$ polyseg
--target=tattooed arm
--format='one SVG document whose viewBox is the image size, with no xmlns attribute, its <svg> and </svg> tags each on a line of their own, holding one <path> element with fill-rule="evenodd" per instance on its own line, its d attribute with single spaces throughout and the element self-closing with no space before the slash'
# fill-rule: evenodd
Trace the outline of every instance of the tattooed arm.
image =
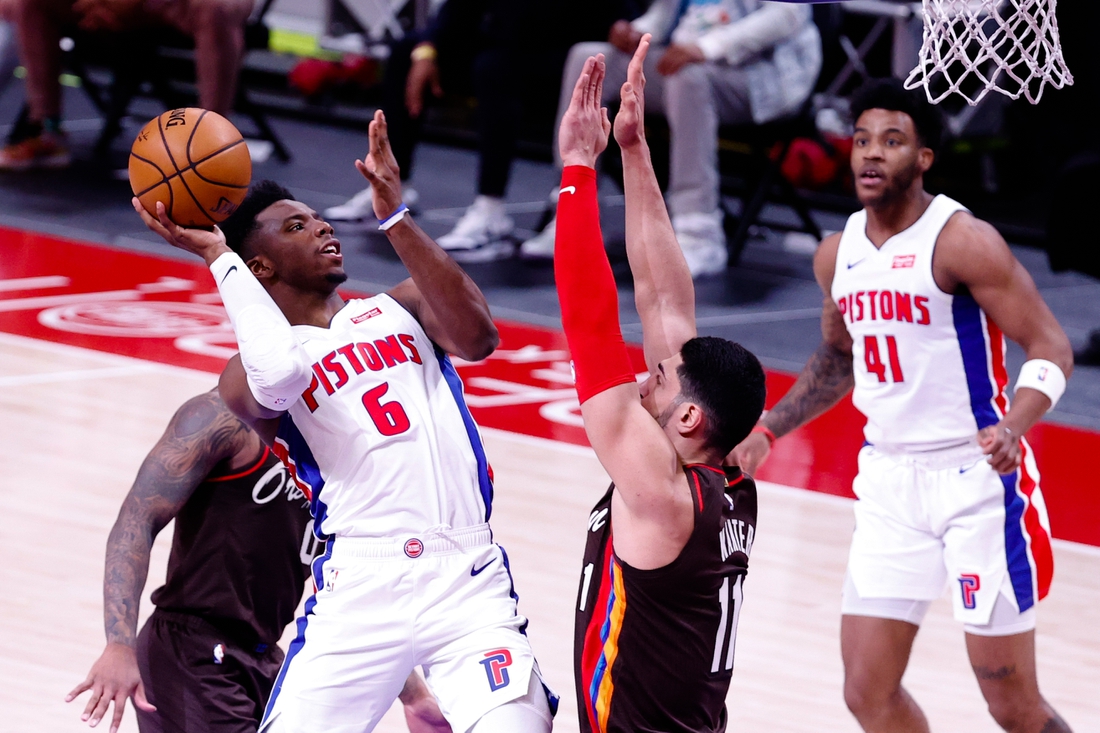
<svg viewBox="0 0 1100 733">
<path fill-rule="evenodd" d="M 190 399 L 176 412 L 165 431 L 143 463 L 108 538 L 104 582 L 104 617 L 107 645 L 86 679 L 66 696 L 68 702 L 89 688 L 93 692 L 81 718 L 94 727 L 105 714 L 111 702 L 116 703 L 110 731 L 118 730 L 126 698 L 132 696 L 136 706 L 148 711 L 155 709 L 147 702 L 137 668 L 135 650 L 139 600 L 148 575 L 150 551 L 155 537 L 178 512 L 204 478 L 221 462 L 228 461 L 231 469 L 253 459 L 260 449 L 259 438 L 233 415 L 218 396 L 216 390 Z"/>
<path fill-rule="evenodd" d="M 787 393 L 764 417 L 761 423 L 779 438 L 828 410 L 854 387 L 852 356 L 852 341 L 836 303 L 831 296 L 831 286 L 835 268 L 836 256 L 841 234 L 837 233 L 826 238 L 817 250 L 814 261 L 815 276 L 824 294 L 823 310 L 821 318 L 822 342 L 803 369 L 795 383 Z M 741 466 L 746 473 L 754 474 L 770 452 L 770 443 L 763 433 L 753 433 L 734 449 L 726 461 Z"/>
</svg>

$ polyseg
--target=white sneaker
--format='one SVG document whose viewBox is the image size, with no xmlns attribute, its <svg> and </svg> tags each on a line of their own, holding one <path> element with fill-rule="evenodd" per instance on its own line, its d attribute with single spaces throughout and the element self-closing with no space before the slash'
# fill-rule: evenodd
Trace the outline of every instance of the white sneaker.
<svg viewBox="0 0 1100 733">
<path fill-rule="evenodd" d="M 556 228 L 556 215 L 540 232 L 520 245 L 520 256 L 529 259 L 553 259 L 554 255 Z"/>
<path fill-rule="evenodd" d="M 722 212 L 718 211 L 710 213 L 691 213 L 674 216 L 672 220 L 673 228 L 693 278 L 719 274 L 726 269 L 728 258 L 725 235 L 722 225 Z"/>
<path fill-rule="evenodd" d="M 325 209 L 322 214 L 326 220 L 335 221 L 356 221 L 375 218 L 373 207 L 373 195 L 372 190 L 369 186 L 355 194 L 347 203 Z M 419 200 L 419 193 L 411 187 L 404 187 L 403 192 L 403 202 L 410 207 L 414 206 Z"/>
<path fill-rule="evenodd" d="M 495 253 L 503 252 L 503 248 L 489 245 L 497 245 L 514 230 L 514 221 L 505 213 L 503 199 L 479 195 L 459 220 L 451 232 L 438 238 L 437 243 L 445 250 L 453 255 L 461 253 L 473 253 L 487 248 Z M 514 250 L 514 245 L 508 241 L 508 255 Z M 503 255 L 497 254 L 490 259 L 498 259 Z"/>
</svg>

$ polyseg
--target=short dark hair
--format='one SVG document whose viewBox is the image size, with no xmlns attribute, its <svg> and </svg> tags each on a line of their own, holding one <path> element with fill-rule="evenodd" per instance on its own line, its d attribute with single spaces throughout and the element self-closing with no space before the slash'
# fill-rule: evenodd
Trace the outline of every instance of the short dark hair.
<svg viewBox="0 0 1100 733">
<path fill-rule="evenodd" d="M 681 396 L 700 406 L 707 420 L 706 438 L 709 445 L 726 455 L 747 436 L 756 424 L 764 408 L 766 392 L 764 371 L 758 359 L 741 345 L 723 338 L 704 336 L 691 339 L 681 347 L 682 364 L 677 369 L 681 384 Z"/>
<path fill-rule="evenodd" d="M 229 247 L 247 261 L 255 253 L 247 243 L 250 235 L 257 229 L 256 217 L 269 206 L 281 200 L 297 200 L 286 188 L 274 181 L 265 179 L 253 185 L 244 200 L 238 207 L 220 226 Z"/>
<path fill-rule="evenodd" d="M 937 152 L 942 142 L 944 127 L 943 119 L 938 108 L 928 102 L 921 90 L 907 90 L 900 80 L 892 78 L 869 80 L 855 92 L 851 101 L 851 112 L 853 123 L 867 110 L 878 109 L 901 112 L 909 116 L 913 121 L 920 144 Z"/>
</svg>

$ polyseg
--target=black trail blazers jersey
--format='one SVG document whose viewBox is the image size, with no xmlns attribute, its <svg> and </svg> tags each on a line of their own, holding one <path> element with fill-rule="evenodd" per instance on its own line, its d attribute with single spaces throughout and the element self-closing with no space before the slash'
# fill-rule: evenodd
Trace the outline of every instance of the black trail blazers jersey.
<svg viewBox="0 0 1100 733">
<path fill-rule="evenodd" d="M 177 515 L 165 584 L 152 594 L 151 601 L 162 610 L 198 615 L 233 637 L 241 646 L 276 643 L 294 615 L 317 545 L 306 500 L 273 453 L 265 448 L 262 457 L 251 467 L 231 475 L 208 477 L 199 485 Z"/>
<path fill-rule="evenodd" d="M 591 513 L 576 615 L 574 657 L 581 731 L 585 733 L 706 733 L 724 731 L 726 723 L 725 699 L 733 668 L 737 624 L 742 602 L 742 589 L 755 532 L 757 500 L 754 482 L 737 468 L 722 469 L 694 463 L 684 468 L 693 497 L 695 528 L 686 545 L 674 562 L 655 570 L 638 570 L 624 563 L 613 553 L 610 514 L 613 485 Z"/>
</svg>

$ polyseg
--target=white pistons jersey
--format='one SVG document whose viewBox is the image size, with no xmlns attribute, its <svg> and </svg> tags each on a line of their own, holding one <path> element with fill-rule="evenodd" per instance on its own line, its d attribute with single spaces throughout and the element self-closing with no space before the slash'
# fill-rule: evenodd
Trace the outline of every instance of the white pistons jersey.
<svg viewBox="0 0 1100 733">
<path fill-rule="evenodd" d="M 876 248 L 866 236 L 867 211 L 851 215 L 840 240 L 831 291 L 853 340 L 854 404 L 868 419 L 864 436 L 870 444 L 914 451 L 935 450 L 974 439 L 977 430 L 997 423 L 1008 409 L 1004 336 L 967 291 L 945 294 L 934 281 L 932 265 L 937 239 L 950 218 L 965 207 L 943 195 L 936 197 L 917 222 Z"/>
<path fill-rule="evenodd" d="M 448 356 L 431 342 L 418 321 L 389 295 L 350 301 L 333 318 L 329 328 L 298 326 L 292 328 L 312 360 L 312 384 L 279 420 L 275 450 L 310 500 L 318 536 L 389 537 L 422 533 L 425 529 L 446 526 L 456 529 L 485 524 L 491 511 L 492 483 L 480 435 L 465 403 L 461 382 Z"/>
</svg>

